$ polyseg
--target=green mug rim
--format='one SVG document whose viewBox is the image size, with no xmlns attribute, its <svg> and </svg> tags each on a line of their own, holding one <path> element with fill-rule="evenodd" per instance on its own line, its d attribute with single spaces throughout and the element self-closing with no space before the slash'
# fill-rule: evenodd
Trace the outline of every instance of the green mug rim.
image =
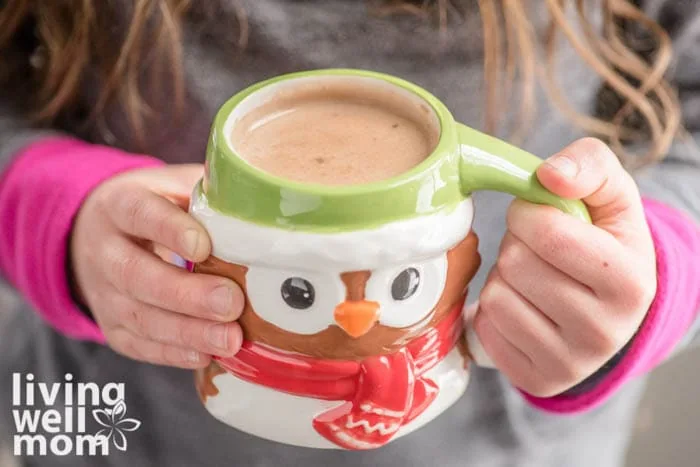
<svg viewBox="0 0 700 467">
<path fill-rule="evenodd" d="M 508 193 L 531 202 L 550 205 L 588 222 L 591 218 L 581 201 L 563 199 L 546 190 L 537 180 L 536 170 L 543 160 L 517 147 L 456 122 L 447 105 L 422 87 L 398 77 L 370 70 L 334 68 L 298 72 L 277 76 L 249 86 L 226 101 L 215 116 L 208 145 L 204 176 L 201 186 L 209 208 L 220 214 L 248 222 L 282 229 L 321 232 L 344 232 L 370 229 L 393 222 L 431 215 L 451 213 L 463 202 L 470 202 L 470 193 L 481 190 L 493 190 Z M 431 154 L 418 165 L 397 176 L 376 182 L 338 186 L 302 183 L 272 175 L 254 166 L 238 155 L 225 133 L 226 123 L 234 109 L 246 99 L 266 87 L 285 81 L 305 78 L 335 76 L 374 79 L 401 89 L 420 99 L 433 111 L 439 125 L 439 139 Z"/>
<path fill-rule="evenodd" d="M 298 193 L 327 198 L 337 196 L 365 195 L 380 192 L 414 180 L 417 177 L 432 169 L 442 161 L 446 151 L 452 150 L 449 146 L 454 144 L 453 139 L 455 128 L 455 120 L 446 105 L 431 93 L 417 85 L 401 78 L 384 73 L 363 69 L 331 68 L 329 69 L 316 69 L 285 74 L 264 80 L 248 87 L 239 92 L 226 101 L 216 114 L 214 121 L 215 136 L 218 140 L 217 150 L 223 152 L 229 160 L 231 167 L 268 184 L 291 190 Z M 282 82 L 301 78 L 320 77 L 324 76 L 341 76 L 371 78 L 387 82 L 410 92 L 424 101 L 433 111 L 438 121 L 440 134 L 438 141 L 428 157 L 412 168 L 394 177 L 369 183 L 342 185 L 329 185 L 298 182 L 271 174 L 250 164 L 232 148 L 224 130 L 227 121 L 234 109 L 246 99 L 265 87 Z"/>
</svg>

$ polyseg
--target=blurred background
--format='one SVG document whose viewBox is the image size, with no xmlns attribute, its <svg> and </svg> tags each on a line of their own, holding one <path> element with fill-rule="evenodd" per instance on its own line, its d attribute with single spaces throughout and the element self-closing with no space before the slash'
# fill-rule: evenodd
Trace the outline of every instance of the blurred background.
<svg viewBox="0 0 700 467">
<path fill-rule="evenodd" d="M 680 354 L 656 370 L 653 375 L 638 414 L 635 436 L 628 453 L 627 467 L 700 467 L 700 348 Z"/>
</svg>

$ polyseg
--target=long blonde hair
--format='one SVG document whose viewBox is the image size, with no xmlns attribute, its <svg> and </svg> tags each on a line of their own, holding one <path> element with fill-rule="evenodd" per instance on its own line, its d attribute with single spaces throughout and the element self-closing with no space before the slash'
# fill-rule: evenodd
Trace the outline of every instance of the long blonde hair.
<svg viewBox="0 0 700 467">
<path fill-rule="evenodd" d="M 666 32 L 628 0 L 600 0 L 604 14 L 602 31 L 595 28 L 587 15 L 587 0 L 478 0 L 483 25 L 485 82 L 487 86 L 485 106 L 485 129 L 493 133 L 503 118 L 501 108 L 517 92 L 520 104 L 518 121 L 511 135 L 516 141 L 532 128 L 536 109 L 536 91 L 538 83 L 546 90 L 552 102 L 576 124 L 591 134 L 607 140 L 629 169 L 650 164 L 664 157 L 681 126 L 681 111 L 677 96 L 665 78 L 672 56 L 671 42 Z M 38 123 L 50 123 L 70 109 L 90 70 L 96 70 L 100 91 L 95 105 L 84 118 L 87 123 L 98 118 L 109 101 L 118 100 L 140 138 L 149 109 L 139 87 L 146 51 L 156 70 L 168 69 L 172 76 L 174 101 L 181 105 L 185 98 L 182 64 L 181 23 L 195 3 L 188 0 L 132 0 L 131 18 L 123 37 L 114 37 L 109 33 L 114 11 L 108 12 L 110 3 L 99 0 L 79 0 L 55 2 L 51 0 L 8 0 L 0 15 L 0 88 L 20 80 L 30 86 L 35 100 L 31 104 L 32 116 Z M 607 91 L 618 103 L 607 119 L 579 113 L 570 105 L 556 80 L 554 69 L 556 52 L 562 37 L 603 80 Z M 371 13 L 384 15 L 407 13 L 434 18 L 441 32 L 445 31 L 451 14 L 460 14 L 460 2 L 453 0 L 408 1 L 402 0 L 367 0 Z M 549 15 L 549 25 L 544 40 L 538 39 L 527 5 L 533 1 L 545 1 Z M 645 32 L 651 50 L 637 51 L 626 35 L 630 25 Z M 248 28 L 244 10 L 237 2 L 238 44 L 245 47 Z M 647 152 L 634 156 L 626 152 L 627 143 L 646 142 Z M 21 37 L 32 34 L 39 46 L 27 51 Z M 567 8 L 575 11 L 579 28 L 567 16 Z M 512 84 L 517 75 L 519 86 L 516 90 Z M 33 52 L 34 60 L 26 59 Z"/>
</svg>

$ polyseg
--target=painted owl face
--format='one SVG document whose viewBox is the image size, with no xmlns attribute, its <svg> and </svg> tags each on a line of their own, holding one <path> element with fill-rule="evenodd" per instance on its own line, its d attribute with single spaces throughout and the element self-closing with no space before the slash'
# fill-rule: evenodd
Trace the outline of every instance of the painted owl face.
<svg viewBox="0 0 700 467">
<path fill-rule="evenodd" d="M 212 257 L 194 267 L 197 272 L 227 277 L 240 285 L 246 295 L 246 304 L 239 320 L 245 340 L 261 343 L 279 349 L 314 357 L 347 360 L 360 360 L 369 356 L 391 354 L 404 347 L 406 343 L 437 323 L 464 300 L 467 287 L 480 264 L 477 236 L 471 233 L 448 251 L 424 260 L 384 268 L 332 273 L 321 270 L 310 272 L 300 260 L 300 267 L 267 266 L 252 264 L 246 266 Z"/>
<path fill-rule="evenodd" d="M 338 274 L 251 266 L 246 273 L 247 296 L 251 306 L 259 317 L 283 330 L 302 335 L 316 334 L 334 325 L 339 327 L 352 338 L 361 337 L 377 324 L 392 328 L 405 328 L 423 321 L 431 314 L 443 293 L 447 275 L 448 263 L 446 255 L 442 254 L 424 261 L 369 271 L 360 271 Z"/>
</svg>

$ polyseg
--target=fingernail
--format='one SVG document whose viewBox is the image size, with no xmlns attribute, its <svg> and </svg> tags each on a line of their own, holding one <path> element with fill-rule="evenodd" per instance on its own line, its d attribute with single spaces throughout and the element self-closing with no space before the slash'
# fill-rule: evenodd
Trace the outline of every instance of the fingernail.
<svg viewBox="0 0 700 467">
<path fill-rule="evenodd" d="M 196 351 L 185 351 L 184 353 L 184 357 L 187 362 L 194 363 L 198 363 L 200 360 L 200 353 Z"/>
<path fill-rule="evenodd" d="M 183 235 L 184 239 L 184 246 L 185 250 L 189 253 L 190 257 L 192 257 L 196 254 L 199 238 L 199 232 L 195 229 L 187 229 Z"/>
<path fill-rule="evenodd" d="M 578 164 L 573 160 L 569 157 L 564 155 L 556 155 L 547 160 L 545 163 L 552 167 L 563 175 L 568 178 L 574 178 L 577 174 L 579 170 Z"/>
<path fill-rule="evenodd" d="M 209 301 L 212 311 L 216 314 L 224 318 L 232 315 L 233 291 L 230 286 L 223 285 L 216 288 L 209 296 Z"/>
<path fill-rule="evenodd" d="M 226 351 L 228 350 L 228 329 L 227 325 L 223 324 L 211 325 L 208 331 L 208 340 L 211 345 L 219 349 Z"/>
</svg>

